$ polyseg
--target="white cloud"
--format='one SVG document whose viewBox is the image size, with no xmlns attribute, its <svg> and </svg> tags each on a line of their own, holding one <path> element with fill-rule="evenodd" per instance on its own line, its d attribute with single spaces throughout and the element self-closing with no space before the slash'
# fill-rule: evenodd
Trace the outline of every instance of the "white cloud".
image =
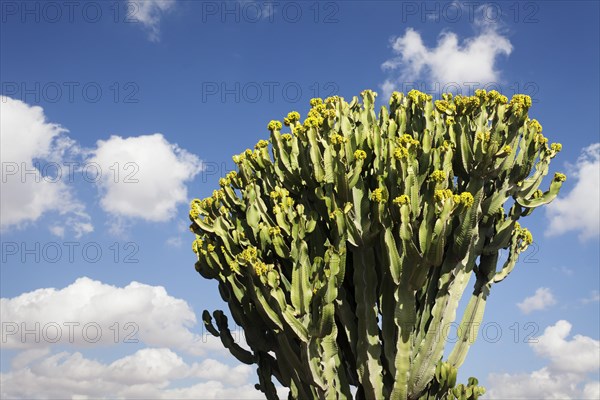
<svg viewBox="0 0 600 400">
<path fill-rule="evenodd" d="M 130 16 L 143 24 L 148 31 L 149 37 L 150 40 L 156 42 L 160 40 L 160 20 L 162 16 L 168 12 L 172 11 L 176 4 L 175 0 L 145 0 L 141 1 L 137 0 L 128 0 L 127 5 L 128 9 L 132 15 Z"/>
<path fill-rule="evenodd" d="M 125 138 L 118 136 L 112 136 L 107 140 L 99 140 L 88 163 L 97 163 L 103 173 L 98 183 L 101 191 L 101 207 L 107 212 L 115 216 L 117 224 L 125 224 L 120 219 L 135 218 L 154 222 L 167 221 L 175 215 L 177 205 L 188 202 L 185 183 L 195 177 L 202 170 L 202 164 L 196 156 L 167 141 L 162 134 L 156 134 Z"/>
<path fill-rule="evenodd" d="M 81 228 L 74 230 L 77 237 L 94 229 L 88 216 L 83 205 L 76 199 L 71 189 L 63 179 L 42 173 L 44 162 L 52 166 L 47 172 L 62 171 L 61 159 L 67 151 L 73 147 L 73 142 L 64 134 L 68 131 L 59 125 L 47 121 L 42 108 L 38 106 L 31 106 L 21 101 L 0 95 L 0 112 L 2 116 L 0 123 L 0 158 L 2 162 L 2 174 L 0 196 L 0 230 L 5 231 L 11 228 L 20 228 L 39 219 L 42 215 L 53 211 L 63 215 L 68 214 L 73 222 Z M 61 232 L 64 236 L 64 227 Z"/>
<path fill-rule="evenodd" d="M 581 302 L 584 304 L 595 303 L 600 302 L 600 292 L 597 290 L 593 290 L 590 294 L 590 296 L 586 298 L 581 299 Z"/>
<path fill-rule="evenodd" d="M 536 354 L 549 360 L 549 364 L 545 367 L 530 373 L 508 374 L 490 374 L 486 398 L 493 399 L 578 399 L 598 399 L 599 383 L 597 376 L 590 380 L 588 374 L 596 374 L 600 368 L 600 342 L 589 337 L 576 334 L 572 339 L 568 339 L 572 326 L 568 321 L 560 320 L 554 325 L 547 327 L 537 341 L 530 344 Z"/>
<path fill-rule="evenodd" d="M 583 240 L 600 236 L 600 188 L 599 184 L 600 180 L 600 143 L 595 143 L 583 149 L 575 165 L 568 176 L 576 182 L 570 192 L 561 195 L 546 207 L 546 215 L 550 221 L 550 225 L 547 231 L 547 235 L 558 235 L 573 231 L 579 232 L 579 238 Z"/>
<path fill-rule="evenodd" d="M 499 32 L 499 25 L 476 21 L 477 35 L 460 42 L 458 36 L 454 32 L 445 31 L 440 34 L 436 47 L 429 48 L 424 44 L 420 33 L 411 28 L 407 29 L 403 36 L 392 38 L 393 57 L 382 64 L 382 68 L 394 74 L 381 85 L 385 97 L 389 97 L 394 88 L 401 83 L 413 82 L 421 78 L 442 85 L 454 83 L 461 87 L 467 83 L 478 83 L 480 87 L 490 83 L 498 83 L 501 75 L 495 66 L 498 56 L 511 54 L 513 48 L 508 38 Z"/>
<path fill-rule="evenodd" d="M 541 287 L 537 289 L 534 295 L 526 298 L 521 302 L 517 304 L 519 308 L 524 314 L 528 314 L 534 311 L 538 310 L 542 310 L 556 304 L 556 300 L 550 289 Z"/>
<path fill-rule="evenodd" d="M 110 363 L 104 363 L 86 358 L 79 352 L 74 353 L 62 352 L 43 358 L 32 358 L 16 366 L 13 362 L 10 372 L 0 374 L 1 398 L 38 398 L 42 399 L 61 398 L 94 398 L 197 399 L 257 399 L 264 398 L 250 382 L 257 380 L 252 367 L 245 365 L 231 367 L 216 360 L 206 359 L 200 363 L 189 364 L 171 350 L 164 348 L 146 348 Z M 183 379 L 200 382 L 193 385 L 173 388 L 171 384 L 182 385 L 178 382 Z"/>
<path fill-rule="evenodd" d="M 83 277 L 63 289 L 43 288 L 14 297 L 0 299 L 0 315 L 2 323 L 2 348 L 23 349 L 42 348 L 57 344 L 81 347 L 106 346 L 139 341 L 150 346 L 175 348 L 196 355 L 205 354 L 208 349 L 225 353 L 219 340 L 210 334 L 200 335 L 192 331 L 196 324 L 196 316 L 191 307 L 183 300 L 170 296 L 163 287 L 133 282 L 124 287 L 116 287 Z"/>
</svg>

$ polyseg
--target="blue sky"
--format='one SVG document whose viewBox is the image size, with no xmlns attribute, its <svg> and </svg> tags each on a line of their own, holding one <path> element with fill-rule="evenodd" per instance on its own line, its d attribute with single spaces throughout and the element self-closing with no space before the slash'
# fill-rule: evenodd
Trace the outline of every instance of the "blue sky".
<svg viewBox="0 0 600 400">
<path fill-rule="evenodd" d="M 306 113 L 310 98 L 338 94 L 348 99 L 367 88 L 377 90 L 382 105 L 389 90 L 407 91 L 416 87 L 437 97 L 443 88 L 470 94 L 477 88 L 498 89 L 508 96 L 525 92 L 535 101 L 529 115 L 539 120 L 550 140 L 564 144 L 550 171 L 566 172 L 569 177 L 558 200 L 545 210 L 538 210 L 525 222 L 536 240 L 509 279 L 494 287 L 486 312 L 486 334 L 472 348 L 460 376 L 476 376 L 490 389 L 489 398 L 544 397 L 558 393 L 558 398 L 597 398 L 600 388 L 598 372 L 599 304 L 600 148 L 599 99 L 599 2 L 575 1 L 463 3 L 374 1 L 230 2 L 148 0 L 143 2 L 76 2 L 1 1 L 0 53 L 2 143 L 2 266 L 0 270 L 2 305 L 2 395 L 8 398 L 87 396 L 159 397 L 222 398 L 254 395 L 254 369 L 242 367 L 209 339 L 203 340 L 198 320 L 203 309 L 225 308 L 214 284 L 196 274 L 187 217 L 189 199 L 210 195 L 220 177 L 233 168 L 231 157 L 267 137 L 266 124 L 292 110 Z M 102 336 L 94 345 L 77 333 L 71 344 L 64 321 L 97 322 L 103 327 Z M 49 335 L 57 322 L 65 336 L 55 344 L 32 335 L 19 339 L 23 321 L 30 330 L 39 321 Z M 76 367 L 89 375 L 76 381 L 52 375 Z M 138 387 L 114 374 L 128 368 Z M 123 336 L 138 329 L 138 343 L 123 343 Z M 147 383 L 140 371 L 160 364 Z M 537 343 L 525 343 L 528 333 L 539 339 Z M 86 379 L 102 381 L 103 385 L 85 385 Z M 22 176 L 23 166 L 29 167 L 29 175 Z M 44 178 L 36 178 L 35 164 Z M 70 180 L 68 166 L 75 166 Z"/>
</svg>

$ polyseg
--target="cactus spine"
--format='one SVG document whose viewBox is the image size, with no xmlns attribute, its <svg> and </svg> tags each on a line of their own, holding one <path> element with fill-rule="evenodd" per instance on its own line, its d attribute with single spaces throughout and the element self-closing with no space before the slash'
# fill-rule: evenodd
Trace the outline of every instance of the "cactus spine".
<svg viewBox="0 0 600 400">
<path fill-rule="evenodd" d="M 545 193 L 538 189 L 548 171 L 550 161 L 560 150 L 560 144 L 548 145 L 540 124 L 527 116 L 531 98 L 516 94 L 510 101 L 499 93 L 480 90 L 470 97 L 445 94 L 438 102 L 422 92 L 393 93 L 389 105 L 375 114 L 375 92 L 362 91 L 362 105 L 356 97 L 349 103 L 337 96 L 312 100 L 308 117 L 301 123 L 299 113 L 291 112 L 284 120 L 290 131 L 283 134 L 281 121 L 269 122 L 270 138 L 232 158 L 239 167 L 219 181 L 221 188 L 204 200 L 193 199 L 190 212 L 191 230 L 197 235 L 192 247 L 198 258 L 196 269 L 204 278 L 217 280 L 222 298 L 227 302 L 235 322 L 244 329 L 249 350 L 234 342 L 224 313 L 214 312 L 215 326 L 208 310 L 202 316 L 207 328 L 241 362 L 258 365 L 258 388 L 270 399 L 278 398 L 273 378 L 290 390 L 290 398 L 351 399 L 351 385 L 356 387 L 358 399 L 475 399 L 484 392 L 473 377 L 467 385 L 456 385 L 456 374 L 476 336 L 490 289 L 514 269 L 518 256 L 533 241 L 530 232 L 520 226 L 518 220 L 555 198 L 566 176 L 557 173 Z M 457 307 L 472 274 L 477 279 L 461 322 L 458 340 L 445 362 L 442 358 L 449 324 L 455 320 Z M 509 249 L 508 260 L 498 269 L 498 256 L 501 249 Z"/>
</svg>

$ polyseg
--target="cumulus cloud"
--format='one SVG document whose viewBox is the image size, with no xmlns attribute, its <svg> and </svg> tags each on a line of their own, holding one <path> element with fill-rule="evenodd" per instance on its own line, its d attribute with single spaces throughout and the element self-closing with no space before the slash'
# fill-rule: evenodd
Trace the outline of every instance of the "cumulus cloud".
<svg viewBox="0 0 600 400">
<path fill-rule="evenodd" d="M 524 314 L 528 314 L 534 311 L 538 310 L 542 310 L 556 304 L 556 300 L 553 294 L 549 288 L 542 288 L 537 289 L 534 295 L 526 298 L 521 302 L 517 304 L 519 308 Z"/>
<path fill-rule="evenodd" d="M 146 0 L 142 1 L 134 0 L 129 0 L 127 4 L 133 18 L 142 24 L 147 29 L 150 40 L 156 42 L 160 40 L 160 21 L 163 15 L 173 10 L 176 4 L 175 0 Z"/>
<path fill-rule="evenodd" d="M 564 320 L 560 320 L 554 325 L 547 327 L 537 341 L 530 344 L 536 354 L 548 360 L 549 364 L 541 369 L 528 373 L 511 374 L 507 373 L 493 373 L 488 378 L 488 390 L 486 397 L 492 399 L 578 399 L 597 399 L 600 382 L 596 376 L 590 380 L 589 374 L 596 374 L 600 368 L 600 342 L 589 337 L 576 334 L 572 339 L 568 338 L 573 325 Z"/>
<path fill-rule="evenodd" d="M 106 346 L 118 343 L 144 343 L 149 346 L 174 348 L 196 355 L 206 354 L 207 350 L 222 351 L 222 347 L 218 339 L 208 334 L 204 335 L 192 331 L 197 322 L 195 313 L 186 301 L 170 296 L 163 287 L 133 282 L 124 287 L 117 287 L 84 277 L 62 289 L 44 288 L 22 294 L 16 297 L 0 299 L 0 316 L 2 324 L 2 347 L 9 349 L 37 349 L 55 345 L 86 347 L 102 345 Z"/>
<path fill-rule="evenodd" d="M 250 382 L 255 380 L 253 368 L 244 364 L 232 367 L 212 359 L 207 359 L 199 363 L 188 364 L 174 352 L 165 348 L 146 348 L 110 363 L 104 363 L 84 357 L 81 353 L 60 352 L 43 358 L 35 357 L 17 365 L 13 361 L 11 370 L 0 375 L 1 398 L 38 398 L 43 399 L 66 398 L 93 398 L 97 399 L 112 398 L 179 399 L 257 399 L 264 398 Z M 184 379 L 198 383 L 183 387 L 177 382 Z M 178 384 L 175 389 L 171 384 Z"/>
<path fill-rule="evenodd" d="M 167 221 L 173 217 L 179 204 L 187 202 L 187 190 L 185 183 L 195 177 L 202 170 L 202 164 L 196 156 L 167 141 L 161 133 L 125 138 L 118 136 L 112 136 L 107 140 L 99 140 L 88 161 L 97 165 L 103 172 L 98 182 L 101 193 L 100 205 L 103 209 L 117 218 L 138 219 L 155 222 Z"/>
<path fill-rule="evenodd" d="M 552 236 L 571 232 L 578 232 L 581 240 L 589 239 L 600 235 L 600 187 L 598 183 L 600 179 L 600 143 L 594 143 L 583 149 L 575 165 L 570 169 L 569 178 L 574 180 L 574 185 L 570 192 L 561 195 L 546 207 L 546 215 L 549 220 L 549 227 L 545 234 Z"/>
<path fill-rule="evenodd" d="M 455 33 L 447 31 L 442 32 L 435 47 L 430 48 L 425 45 L 420 33 L 409 27 L 402 36 L 392 38 L 391 45 L 394 56 L 383 63 L 382 68 L 390 73 L 390 78 L 380 85 L 386 98 L 390 95 L 392 91 L 402 83 L 413 82 L 418 79 L 423 79 L 442 85 L 453 83 L 462 86 L 467 83 L 476 83 L 482 86 L 489 83 L 497 83 L 500 79 L 500 73 L 495 66 L 498 57 L 502 55 L 509 56 L 513 48 L 509 39 L 500 32 L 497 24 L 477 22 L 478 34 L 461 42 Z"/>
<path fill-rule="evenodd" d="M 0 196 L 0 228 L 3 232 L 10 228 L 19 228 L 36 221 L 45 214 L 52 211 L 64 215 L 69 215 L 70 226 L 78 237 L 93 230 L 89 215 L 85 211 L 85 206 L 75 197 L 71 188 L 64 182 L 62 159 L 67 151 L 74 147 L 74 142 L 66 136 L 67 130 L 58 124 L 48 122 L 42 108 L 38 106 L 31 106 L 21 101 L 0 95 L 0 109 L 2 117 L 0 121 L 0 157 L 2 161 L 2 174 Z M 54 232 L 64 235 L 64 227 L 59 227 Z"/>
</svg>

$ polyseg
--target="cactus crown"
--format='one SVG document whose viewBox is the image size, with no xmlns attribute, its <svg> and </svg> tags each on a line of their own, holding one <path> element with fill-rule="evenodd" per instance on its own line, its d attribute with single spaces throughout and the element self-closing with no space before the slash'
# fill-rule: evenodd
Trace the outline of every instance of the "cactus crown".
<svg viewBox="0 0 600 400">
<path fill-rule="evenodd" d="M 259 389 L 270 398 L 277 398 L 273 377 L 290 389 L 293 398 L 350 398 L 350 385 L 357 386 L 366 398 L 475 398 L 483 392 L 475 380 L 455 387 L 456 368 L 461 365 L 474 338 L 472 329 L 463 329 L 447 361 L 441 362 L 445 344 L 442 328 L 453 321 L 458 302 L 473 272 L 477 280 L 461 324 L 475 323 L 482 318 L 486 298 L 493 284 L 501 281 L 513 270 L 517 257 L 533 240 L 531 233 L 519 225 L 518 220 L 555 198 L 566 177 L 558 172 L 545 192 L 538 189 L 548 171 L 550 160 L 562 149 L 559 144 L 548 145 L 540 123 L 527 117 L 532 100 L 527 95 L 515 95 L 510 101 L 498 92 L 479 90 L 472 96 L 443 95 L 441 101 L 414 90 L 405 95 L 394 91 L 388 106 L 375 113 L 375 92 L 366 90 L 349 102 L 338 96 L 310 101 L 311 108 L 303 122 L 299 113 L 293 110 L 283 119 L 290 132 L 281 134 L 282 122 L 269 122 L 270 137 L 233 158 L 239 168 L 219 181 L 221 188 L 205 200 L 194 199 L 190 206 L 191 231 L 197 235 L 192 247 L 197 256 L 196 270 L 205 278 L 218 280 L 220 292 L 237 324 L 244 328 L 249 350 L 232 341 L 223 312 L 215 312 L 216 329 L 208 312 L 203 315 L 208 331 L 222 338 L 223 343 L 241 361 L 259 366 Z M 500 249 L 509 249 L 509 259 L 497 269 Z"/>
</svg>

